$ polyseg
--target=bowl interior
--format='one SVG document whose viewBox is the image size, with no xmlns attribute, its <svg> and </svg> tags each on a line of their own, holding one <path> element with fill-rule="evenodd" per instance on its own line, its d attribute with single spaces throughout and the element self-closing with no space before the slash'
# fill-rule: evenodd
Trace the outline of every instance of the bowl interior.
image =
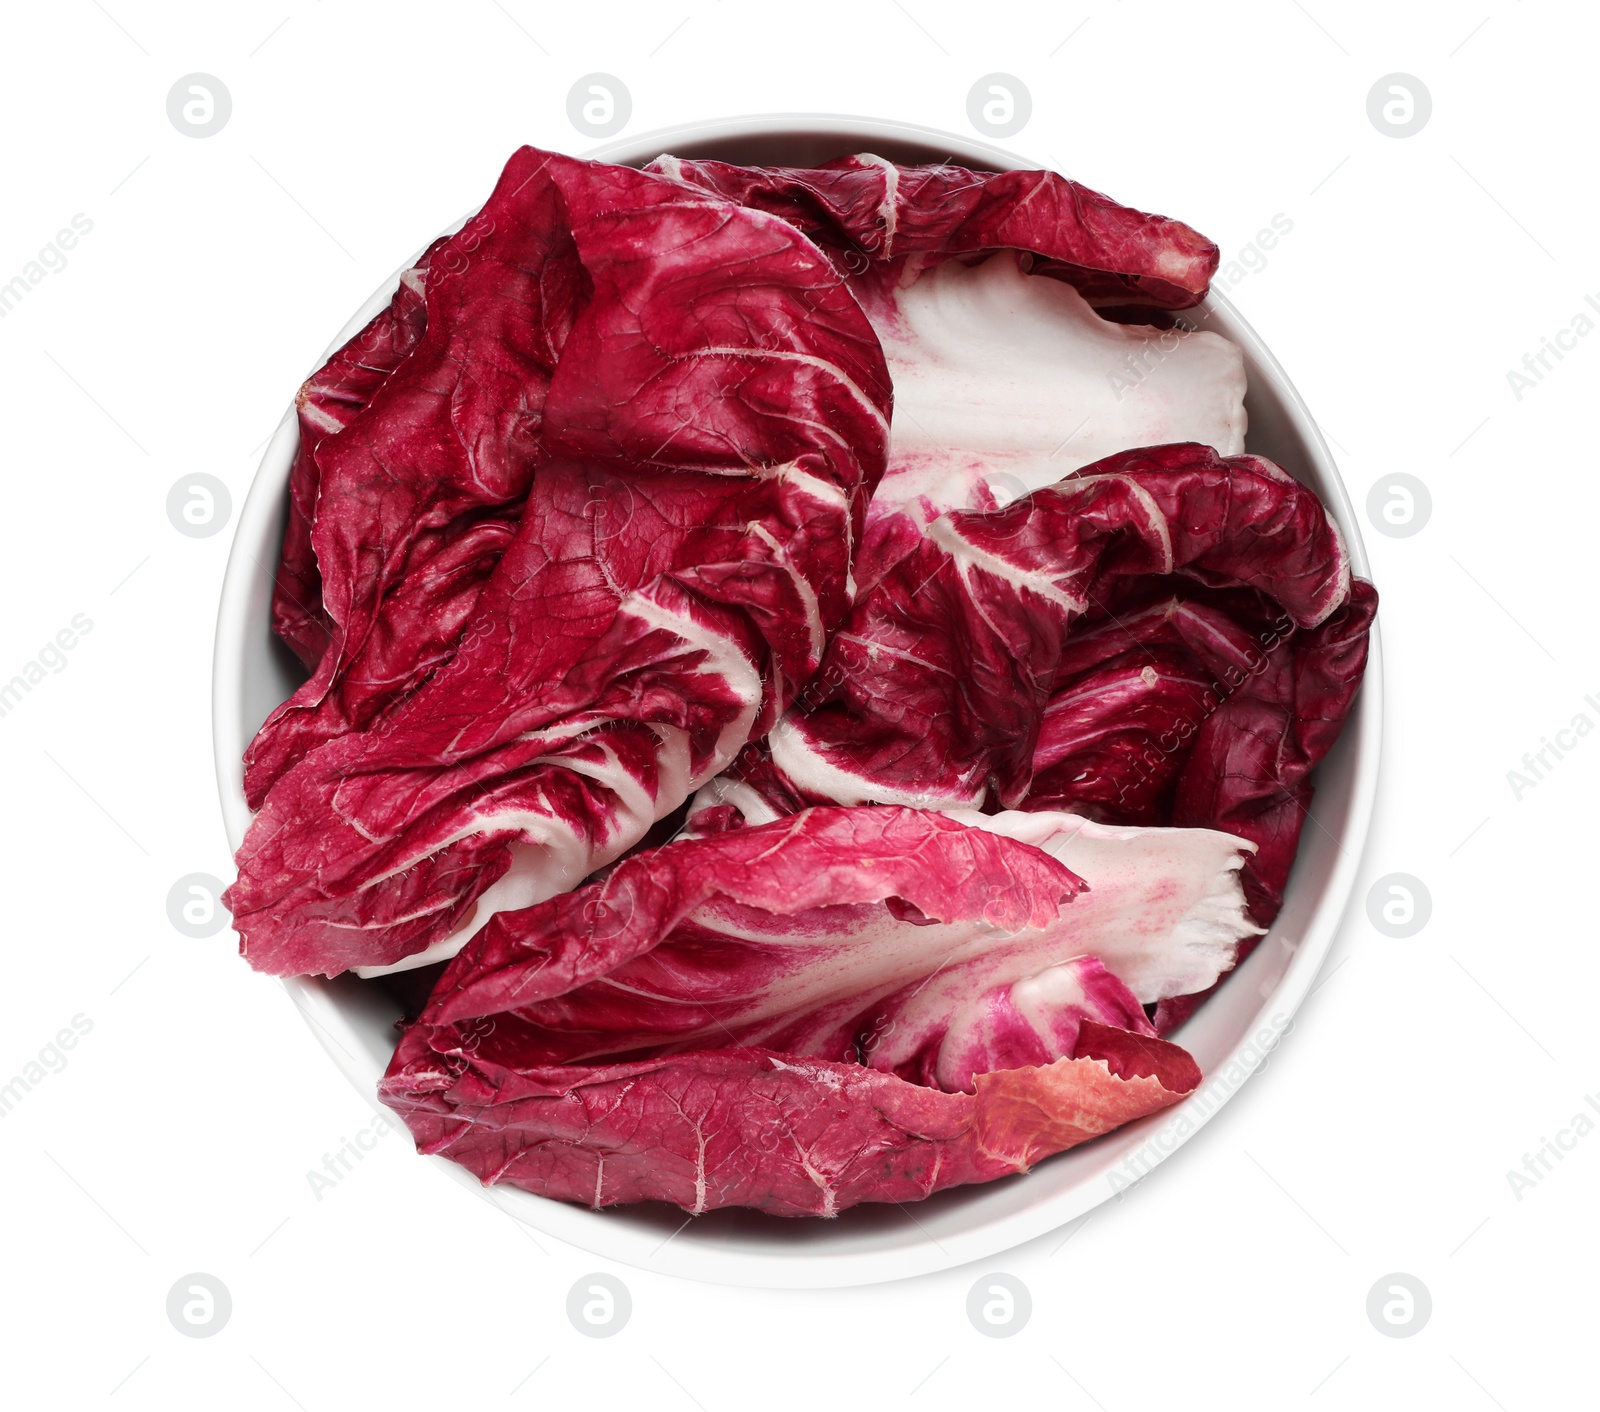
<svg viewBox="0 0 1600 1412">
<path fill-rule="evenodd" d="M 745 1211 L 710 1212 L 687 1224 L 677 1207 L 646 1205 L 594 1212 L 508 1188 L 483 1189 L 470 1174 L 443 1159 L 428 1159 L 517 1218 L 601 1256 L 664 1271 L 727 1283 L 821 1288 L 899 1278 L 992 1255 L 1080 1216 L 1165 1158 L 1221 1106 L 1287 1028 L 1331 945 L 1355 879 L 1375 792 L 1381 712 L 1381 664 L 1375 631 L 1367 675 L 1345 731 L 1316 776 L 1317 791 L 1280 916 L 1260 946 L 1174 1037 L 1196 1057 L 1209 1081 L 1181 1104 L 1041 1163 L 1029 1174 L 941 1193 L 913 1207 L 864 1204 L 828 1221 L 796 1221 Z M 214 733 L 219 784 L 230 843 L 237 848 L 250 817 L 242 795 L 240 757 L 258 726 L 304 677 L 296 660 L 269 630 L 272 579 L 287 517 L 287 477 L 298 439 L 291 407 L 268 448 L 240 517 L 219 614 L 214 670 Z M 780 116 L 687 126 L 615 143 L 586 155 L 639 166 L 661 152 L 747 164 L 811 165 L 868 149 L 902 163 L 945 161 L 991 170 L 1037 165 L 983 144 L 927 129 L 864 119 Z M 1225 298 L 1215 293 L 1187 316 L 1241 345 L 1247 365 L 1248 450 L 1271 458 L 1316 491 L 1341 525 L 1357 574 L 1369 574 L 1351 503 L 1313 419 L 1274 358 Z M 368 982 L 348 977 L 286 981 L 291 994 L 330 1055 L 370 1102 L 393 1049 L 403 977 Z M 336 348 L 387 302 L 398 281 L 398 270 L 333 340 Z"/>
</svg>

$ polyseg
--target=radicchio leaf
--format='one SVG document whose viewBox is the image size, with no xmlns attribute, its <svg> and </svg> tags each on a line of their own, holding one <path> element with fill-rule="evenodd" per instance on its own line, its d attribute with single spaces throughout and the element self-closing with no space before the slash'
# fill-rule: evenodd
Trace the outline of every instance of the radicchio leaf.
<svg viewBox="0 0 1600 1412">
<path fill-rule="evenodd" d="M 898 557 L 858 598 L 850 618 L 832 640 L 819 678 L 771 734 L 772 759 L 796 791 L 810 801 L 883 802 L 926 807 L 978 806 L 991 796 L 1009 808 L 1027 798 L 1041 724 L 1073 625 L 1131 577 L 1180 575 L 1200 585 L 1249 588 L 1270 597 L 1296 624 L 1311 628 L 1334 613 L 1349 594 L 1349 563 L 1337 529 L 1313 493 L 1271 463 L 1252 455 L 1222 459 L 1205 446 L 1184 444 L 1123 452 L 1074 477 L 992 512 L 950 512 L 898 546 Z"/>
<path fill-rule="evenodd" d="M 433 675 L 362 728 L 342 730 L 276 777 L 239 855 L 240 878 L 227 897 L 251 964 L 282 974 L 383 966 L 455 945 L 500 906 L 522 906 L 566 888 L 625 851 L 768 722 L 816 668 L 828 633 L 847 609 L 848 558 L 885 457 L 889 393 L 879 345 L 837 272 L 785 223 L 650 175 L 525 149 L 513 158 L 446 287 L 430 272 L 425 338 L 349 428 L 317 449 L 323 472 L 315 537 L 333 621 L 368 632 L 406 551 L 431 524 L 453 521 L 466 506 L 528 495 L 513 541 L 500 555 L 448 659 L 429 663 Z M 334 482 L 379 501 L 382 524 L 334 512 Z"/>
<path fill-rule="evenodd" d="M 979 1076 L 974 1094 L 940 1092 L 870 1068 L 747 1048 L 704 1050 L 633 1063 L 555 1066 L 524 1062 L 512 1034 L 471 1034 L 442 1054 L 419 1025 L 405 1034 L 380 1087 L 380 1097 L 406 1121 L 421 1152 L 448 1156 L 489 1184 L 510 1184 L 543 1196 L 601 1207 L 648 1200 L 668 1201 L 693 1214 L 738 1205 L 782 1216 L 832 1216 L 860 1202 L 912 1202 L 947 1188 L 1024 1172 L 1040 1160 L 1164 1108 L 1198 1087 L 1201 1076 L 1191 1057 L 1176 1045 L 1084 1022 L 1073 1059 Z"/>
<path fill-rule="evenodd" d="M 896 390 L 890 466 L 869 511 L 868 544 L 856 576 L 872 579 L 875 539 L 893 528 L 871 522 L 904 511 L 925 522 L 952 508 L 987 508 L 1048 484 L 1106 455 L 1137 446 L 1198 440 L 1225 456 L 1243 452 L 1245 369 L 1239 347 L 1193 322 L 1161 314 L 1199 303 L 1218 264 L 1215 246 L 1180 222 L 1130 209 L 1052 172 L 976 172 L 948 165 L 906 167 L 863 153 L 810 169 L 742 167 L 662 156 L 651 169 L 781 217 L 811 237 L 844 272 L 882 342 Z M 1113 321 L 1095 311 L 1106 304 L 1139 314 L 1137 321 Z"/>
<path fill-rule="evenodd" d="M 921 1082 L 884 1071 L 868 1051 L 833 1061 L 789 1044 L 829 1005 L 867 1005 L 924 1033 L 931 1027 L 907 981 L 935 974 L 958 931 L 966 944 L 954 967 L 1047 930 L 1081 885 L 1069 870 L 1032 845 L 937 814 L 891 808 L 815 809 L 772 824 L 669 845 L 618 864 L 608 878 L 519 913 L 502 913 L 451 963 L 417 1024 L 407 1031 L 380 1090 L 428 1151 L 450 1155 L 488 1182 L 508 1181 L 543 1195 L 601 1205 L 646 1199 L 672 1200 L 693 1212 L 740 1204 L 784 1215 L 833 1214 L 861 1200 L 912 1200 L 949 1185 L 997 1177 L 1165 1105 L 1197 1085 L 1199 1073 L 1185 1052 L 1155 1039 L 1137 999 L 1096 961 L 1082 959 L 986 998 L 981 986 L 942 1032 L 944 1064 L 932 1052 L 906 1055 L 899 1064 Z M 971 1093 L 941 1092 L 925 1084 L 949 1079 Z"/>
<path fill-rule="evenodd" d="M 1041 270 L 1066 280 L 1096 304 L 1184 309 L 1201 300 L 1220 260 L 1216 245 L 1179 221 L 1132 210 L 1089 188 L 1049 171 L 978 172 L 951 165 L 899 166 L 871 153 L 839 158 L 816 168 L 756 168 L 662 156 L 649 169 L 779 216 L 833 252 L 846 269 L 862 270 L 868 261 L 889 266 L 903 257 L 950 256 L 1008 249 L 1036 254 Z"/>
<path fill-rule="evenodd" d="M 325 438 L 342 430 L 364 411 L 380 386 L 414 349 L 427 323 L 423 291 L 431 258 L 444 240 L 434 242 L 415 266 L 403 272 L 392 300 L 303 384 L 296 397 L 299 440 L 289 479 L 289 518 L 275 584 L 272 609 L 274 631 L 293 648 L 307 669 L 314 671 L 327 647 L 333 627 L 323 606 L 322 578 L 311 539 L 321 475 L 315 452 Z"/>
</svg>

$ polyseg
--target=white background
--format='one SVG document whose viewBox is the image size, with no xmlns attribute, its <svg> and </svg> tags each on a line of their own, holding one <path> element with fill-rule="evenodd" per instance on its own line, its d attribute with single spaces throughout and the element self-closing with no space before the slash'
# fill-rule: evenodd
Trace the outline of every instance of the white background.
<svg viewBox="0 0 1600 1412">
<path fill-rule="evenodd" d="M 81 212 L 94 229 L 0 324 L 5 479 L 0 680 L 82 612 L 94 628 L 0 726 L 8 967 L 0 998 L 0 1082 L 80 1014 L 93 1030 L 0 1121 L 5 1232 L 0 1385 L 25 1406 L 334 1408 L 342 1405 L 954 1407 L 999 1400 L 1064 1407 L 1544 1407 L 1591 1400 L 1600 1132 L 1584 1139 L 1519 1201 L 1505 1175 L 1600 1093 L 1593 812 L 1600 734 L 1515 799 L 1506 772 L 1600 693 L 1593 590 L 1597 338 L 1584 340 L 1518 401 L 1506 374 L 1600 293 L 1592 93 L 1597 31 L 1587 7 L 1504 3 L 978 6 L 883 0 L 801 6 L 271 3 L 193 6 L 68 0 L 7 10 L 0 115 L 7 133 L 0 284 Z M 779 110 L 865 113 L 970 133 L 965 96 L 980 74 L 1012 72 L 1032 91 L 1032 121 L 1006 145 L 1134 205 L 1183 217 L 1233 256 L 1279 213 L 1294 229 L 1229 295 L 1277 353 L 1328 432 L 1357 505 L 1386 473 L 1411 472 L 1432 490 L 1432 520 L 1410 539 L 1366 533 L 1380 592 L 1388 691 L 1382 798 L 1357 897 L 1320 988 L 1271 1062 L 1174 1161 L 1082 1224 L 974 1267 L 878 1288 L 799 1294 L 726 1289 L 620 1267 L 635 1309 L 617 1338 L 582 1339 L 564 1316 L 567 1289 L 602 1261 L 518 1228 L 389 1137 L 318 1201 L 306 1174 L 374 1117 L 334 1070 L 280 988 L 238 961 L 230 932 L 193 941 L 167 922 L 166 893 L 187 872 L 232 876 L 209 760 L 210 639 L 229 537 L 182 538 L 164 514 L 173 481 L 205 470 L 243 499 L 264 441 L 333 331 L 408 254 L 483 198 L 518 143 L 583 151 L 564 101 L 578 76 L 613 72 L 633 94 L 630 134 L 690 119 Z M 1432 920 L 1408 941 L 1380 936 L 1358 900 L 1387 872 L 1415 874 L 1433 895 Z M 994 1268 L 1032 1290 L 1033 1321 L 1013 1339 L 982 1339 L 965 1317 L 967 1289 Z M 234 1314 L 216 1338 L 180 1338 L 164 1313 L 168 1288 L 191 1270 L 226 1282 Z M 1434 1314 L 1415 1338 L 1382 1338 L 1364 1312 L 1369 1287 L 1394 1270 L 1427 1284 Z M 235 106 L 220 134 L 193 141 L 167 121 L 168 88 L 194 70 L 221 77 Z M 1435 105 L 1425 130 L 1397 141 L 1368 122 L 1367 91 L 1395 70 L 1421 77 Z"/>
</svg>

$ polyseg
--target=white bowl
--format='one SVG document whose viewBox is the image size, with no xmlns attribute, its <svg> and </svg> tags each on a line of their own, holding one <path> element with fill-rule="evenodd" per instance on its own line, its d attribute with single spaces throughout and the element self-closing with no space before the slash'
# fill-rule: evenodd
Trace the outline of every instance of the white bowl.
<svg viewBox="0 0 1600 1412">
<path fill-rule="evenodd" d="M 1175 1036 L 1200 1063 L 1208 1081 L 1187 1101 L 1047 1161 L 1025 1175 L 944 1192 L 912 1207 L 863 1204 L 832 1220 L 775 1218 L 748 1211 L 713 1211 L 684 1228 L 677 1208 L 653 1205 L 597 1212 L 508 1188 L 484 1188 L 465 1170 L 442 1158 L 427 1158 L 521 1221 L 604 1258 L 677 1275 L 736 1285 L 811 1288 L 864 1284 L 913 1276 L 989 1257 L 1080 1217 L 1173 1152 L 1226 1101 L 1286 1030 L 1331 947 L 1357 876 L 1375 795 L 1381 731 L 1381 659 L 1375 629 L 1363 686 L 1340 740 L 1318 772 L 1313 824 L 1305 829 L 1281 914 L 1266 939 Z M 241 755 L 259 725 L 301 679 L 293 659 L 271 634 L 268 606 L 287 513 L 287 479 L 298 439 L 295 418 L 287 414 L 267 449 L 240 515 L 222 593 L 215 646 L 213 693 L 216 766 L 229 843 L 237 849 L 251 817 L 242 792 Z M 756 164 L 812 165 L 841 154 L 870 150 L 902 162 L 948 161 L 993 170 L 1040 166 L 997 148 L 932 129 L 860 118 L 775 115 L 682 126 L 611 143 L 584 155 L 639 166 L 662 152 Z M 1357 575 L 1371 576 L 1352 505 L 1316 424 L 1280 366 L 1226 299 L 1212 292 L 1199 315 L 1245 351 L 1249 451 L 1267 455 L 1314 489 L 1338 519 Z M 379 1110 L 375 1088 L 393 1051 L 399 1007 L 377 984 L 344 977 L 284 982 L 336 1065 Z M 387 303 L 398 282 L 398 270 L 345 325 L 328 349 L 332 352 Z"/>
</svg>

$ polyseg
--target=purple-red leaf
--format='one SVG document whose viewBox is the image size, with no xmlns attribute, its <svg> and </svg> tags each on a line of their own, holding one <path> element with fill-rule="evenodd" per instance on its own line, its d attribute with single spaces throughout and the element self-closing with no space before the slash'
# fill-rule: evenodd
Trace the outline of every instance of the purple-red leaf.
<svg viewBox="0 0 1600 1412">
<path fill-rule="evenodd" d="M 749 1048 L 711 1049 L 631 1063 L 555 1066 L 523 1061 L 515 1034 L 488 1021 L 441 1053 L 421 1025 L 405 1034 L 380 1087 L 380 1097 L 404 1119 L 422 1152 L 448 1156 L 491 1185 L 501 1183 L 595 1208 L 645 1200 L 669 1201 L 692 1213 L 739 1205 L 783 1216 L 832 1216 L 862 1201 L 914 1202 L 942 1189 L 1026 1171 L 1041 1159 L 1159 1110 L 1197 1088 L 1201 1075 L 1188 1053 L 1171 1044 L 1083 1022 L 1076 1055 L 1050 1064 L 981 1075 L 974 1094 L 941 1092 L 870 1068 Z"/>
<path fill-rule="evenodd" d="M 829 632 L 848 608 L 848 559 L 886 455 L 889 389 L 878 340 L 840 276 L 793 227 L 660 177 L 523 148 L 482 211 L 431 255 L 423 338 L 348 425 L 315 448 L 321 475 L 312 537 L 335 636 L 311 681 L 275 714 L 252 749 L 252 798 L 260 803 L 228 901 L 251 964 L 282 974 L 384 966 L 454 943 L 501 906 L 522 906 L 564 889 L 628 849 L 770 721 L 817 667 Z M 518 501 L 515 533 L 463 518 Z"/>
<path fill-rule="evenodd" d="M 1296 625 L 1315 626 L 1334 612 L 1349 594 L 1349 563 L 1338 531 L 1314 494 L 1267 461 L 1249 455 L 1223 459 L 1204 445 L 1181 444 L 1124 452 L 1000 510 L 950 513 L 901 541 L 895 560 L 859 596 L 850 617 L 832 642 L 817 681 L 771 734 L 772 758 L 799 794 L 812 801 L 881 802 L 927 807 L 978 806 L 991 797 L 1012 808 L 1028 796 L 1040 728 L 1074 625 L 1132 578 L 1176 575 L 1205 586 L 1245 586 L 1272 598 Z"/>
</svg>

